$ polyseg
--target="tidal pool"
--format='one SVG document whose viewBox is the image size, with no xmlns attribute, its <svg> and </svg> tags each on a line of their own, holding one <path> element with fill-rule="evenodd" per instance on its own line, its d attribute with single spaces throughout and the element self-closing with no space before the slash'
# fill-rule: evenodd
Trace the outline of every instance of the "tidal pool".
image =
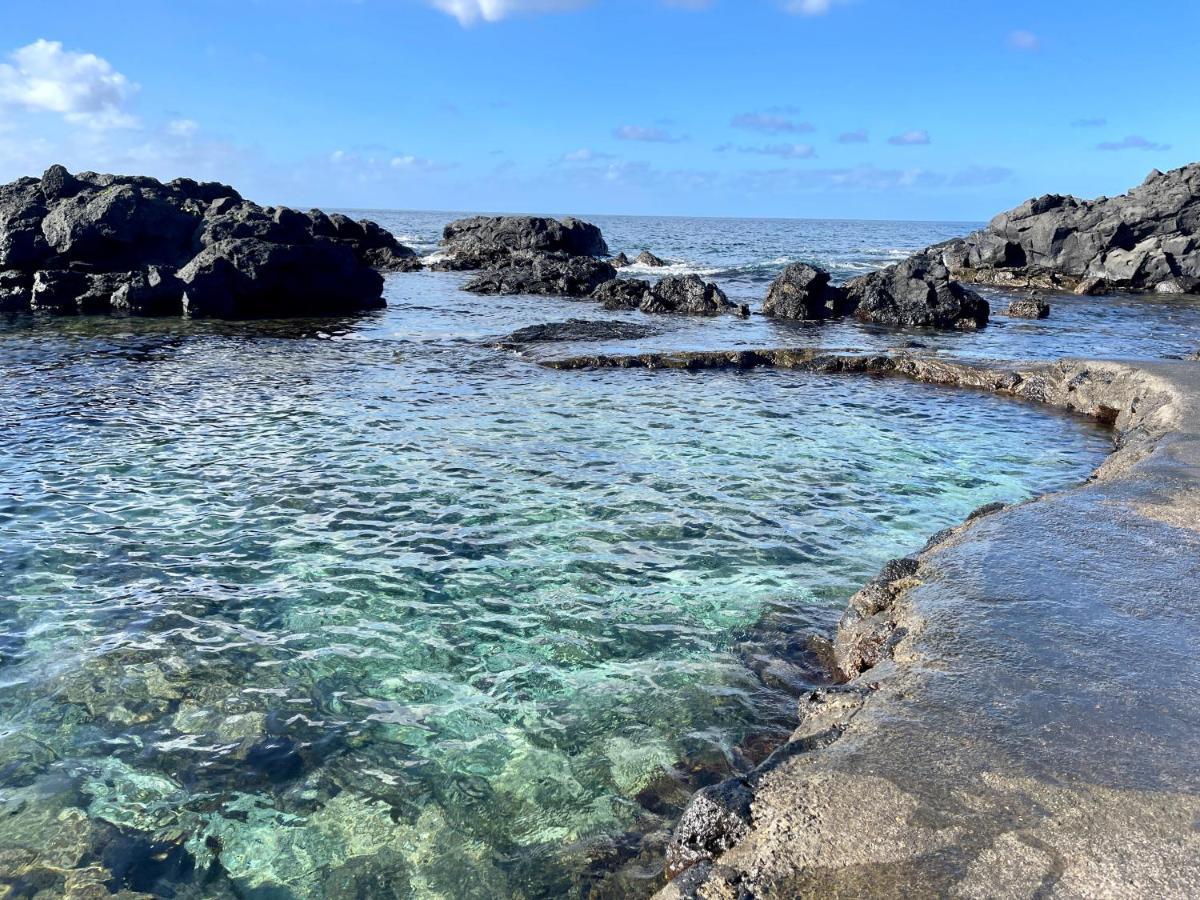
<svg viewBox="0 0 1200 900">
<path fill-rule="evenodd" d="M 884 563 L 987 501 L 1018 500 L 1082 480 L 1108 451 L 1110 436 L 1085 422 L 991 397 L 893 381 L 787 373 L 551 372 L 487 344 L 515 326 L 580 314 L 575 306 L 544 298 L 470 298 L 456 291 L 456 276 L 423 275 L 391 283 L 391 309 L 354 322 L 240 324 L 12 319 L 0 325 L 0 882 L 27 893 L 97 884 L 177 897 L 552 897 L 602 892 L 608 873 L 639 853 L 635 835 L 666 829 L 695 785 L 752 763 L 754 740 L 786 731 L 794 698 L 751 660 L 756 643 L 831 627 L 849 596 Z M 653 888 L 652 852 L 620 888 L 628 894 Z"/>
</svg>

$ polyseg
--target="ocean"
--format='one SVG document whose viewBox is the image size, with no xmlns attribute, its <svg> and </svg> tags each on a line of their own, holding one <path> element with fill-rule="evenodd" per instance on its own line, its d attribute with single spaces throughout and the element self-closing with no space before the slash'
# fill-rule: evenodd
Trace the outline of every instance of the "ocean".
<svg viewBox="0 0 1200 900">
<path fill-rule="evenodd" d="M 1083 480 L 1109 451 L 1111 435 L 1088 422 L 990 396 L 893 381 L 782 372 L 548 371 L 538 360 L 578 352 L 789 345 L 852 349 L 916 347 L 950 355 L 998 358 L 1185 353 L 1200 347 L 1200 308 L 1194 298 L 1056 298 L 1049 321 L 996 319 L 981 333 L 898 332 L 860 326 L 608 313 L 586 302 L 544 297 L 480 297 L 459 291 L 464 272 L 388 275 L 388 310 L 352 319 L 235 323 L 15 316 L 0 319 L 0 809 L 0 849 L 13 890 L 96 882 L 172 897 L 537 897 L 646 895 L 657 886 L 662 838 L 694 789 L 750 767 L 791 730 L 797 693 L 813 683 L 803 638 L 832 630 L 848 597 L 892 557 L 919 549 L 929 535 L 989 501 L 1018 501 Z M 816 261 L 846 279 L 971 228 L 968 224 L 595 217 L 614 252 L 649 249 L 671 261 L 668 273 L 698 272 L 757 308 L 771 279 L 790 261 Z M 639 340 L 502 350 L 495 344 L 518 327 L 573 318 L 624 319 L 654 328 Z M 366 212 L 427 255 L 451 213 Z"/>
</svg>

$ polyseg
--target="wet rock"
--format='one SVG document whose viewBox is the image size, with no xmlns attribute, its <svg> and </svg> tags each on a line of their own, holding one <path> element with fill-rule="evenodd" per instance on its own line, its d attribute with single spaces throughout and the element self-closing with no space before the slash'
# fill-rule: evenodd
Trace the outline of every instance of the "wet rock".
<svg viewBox="0 0 1200 900">
<path fill-rule="evenodd" d="M 619 278 L 602 283 L 592 292 L 592 299 L 602 303 L 606 309 L 612 310 L 629 309 L 638 309 L 651 295 L 653 287 L 649 282 L 643 280 L 626 278 Z"/>
<path fill-rule="evenodd" d="M 148 177 L 69 173 L 63 166 L 53 166 L 39 179 L 24 178 L 0 187 L 0 308 L 70 313 L 120 312 L 139 315 L 217 315 L 234 317 L 343 314 L 381 307 L 382 282 L 372 269 L 396 271 L 421 267 L 415 253 L 373 222 L 252 204 L 227 185 L 180 179 L 165 183 Z"/>
<path fill-rule="evenodd" d="M 577 256 L 608 256 L 608 249 L 600 229 L 593 225 L 573 218 L 555 219 L 531 216 L 477 216 L 451 222 L 443 229 L 443 244 L 449 256 L 477 262 L 495 261 L 498 256 L 529 251 Z"/>
<path fill-rule="evenodd" d="M 905 261 L 852 280 L 844 286 L 848 304 L 853 306 L 855 317 L 864 322 L 895 327 L 925 327 L 974 329 L 984 326 L 988 322 L 989 306 L 984 299 L 958 282 L 950 280 L 950 273 L 945 266 L 927 257 L 917 256 Z"/>
<path fill-rule="evenodd" d="M 1007 308 L 1007 316 L 1016 318 L 1043 319 L 1050 317 L 1051 306 L 1040 295 L 1032 294 L 1025 298 L 1012 301 Z"/>
<path fill-rule="evenodd" d="M 694 795 L 676 826 L 667 850 L 666 874 L 669 879 L 674 879 L 694 865 L 714 859 L 733 847 L 750 832 L 753 791 L 744 779 L 734 778 L 703 789 Z"/>
<path fill-rule="evenodd" d="M 668 266 L 667 262 L 661 258 L 647 250 L 643 250 L 636 258 L 634 262 L 639 265 L 656 268 Z"/>
<path fill-rule="evenodd" d="M 1062 289 L 1090 295 L 1108 290 L 1189 292 L 1200 282 L 1200 162 L 1164 173 L 1154 170 L 1141 185 L 1118 197 L 1083 200 L 1061 195 L 1047 195 L 1027 201 L 1014 209 L 996 216 L 983 230 L 924 251 L 948 267 L 955 278 L 982 283 Z"/>
<path fill-rule="evenodd" d="M 611 264 L 591 257 L 541 253 L 521 253 L 513 255 L 483 272 L 465 285 L 463 290 L 480 294 L 527 294 L 578 297 L 587 297 L 601 284 L 616 278 L 616 270 Z"/>
<path fill-rule="evenodd" d="M 732 303 L 717 285 L 705 281 L 697 275 L 666 277 L 654 286 L 649 296 L 642 301 L 640 308 L 645 313 L 678 313 L 696 315 L 717 315 L 725 313 L 743 313 L 742 308 Z"/>
<path fill-rule="evenodd" d="M 634 340 L 656 333 L 656 329 L 649 326 L 630 322 L 599 320 L 570 319 L 564 322 L 533 325 L 513 332 L 501 340 L 500 346 L 507 347 L 531 343 L 577 341 Z"/>
<path fill-rule="evenodd" d="M 623 251 L 610 260 L 611 264 L 616 268 L 621 268 L 629 266 L 631 263 L 627 255 Z"/>
<path fill-rule="evenodd" d="M 788 266 L 775 280 L 769 288 L 762 310 L 764 315 L 780 318 L 799 320 L 820 320 L 842 313 L 845 297 L 844 292 L 838 288 L 830 287 L 830 273 L 808 264 L 794 264 Z"/>
<path fill-rule="evenodd" d="M 242 238 L 223 241 L 205 248 L 176 274 L 183 287 L 183 308 L 191 317 L 254 318 L 350 313 L 382 308 L 382 278 L 376 271 L 361 264 L 349 248 L 327 241 L 305 246 Z"/>
<path fill-rule="evenodd" d="M 907 557 L 890 560 L 877 576 L 853 596 L 839 625 L 834 644 L 834 652 L 838 679 L 847 681 L 877 665 L 904 633 L 897 628 L 894 606 L 897 597 L 914 583 L 920 564 L 915 557 Z"/>
</svg>

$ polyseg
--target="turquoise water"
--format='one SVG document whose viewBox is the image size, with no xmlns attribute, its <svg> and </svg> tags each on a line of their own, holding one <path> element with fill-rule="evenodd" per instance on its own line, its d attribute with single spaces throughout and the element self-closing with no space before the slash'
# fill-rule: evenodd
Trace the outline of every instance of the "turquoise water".
<svg viewBox="0 0 1200 900">
<path fill-rule="evenodd" d="M 889 557 L 918 548 L 926 536 L 988 501 L 1020 499 L 1081 480 L 1108 450 L 1108 436 L 1085 423 L 990 397 L 902 383 L 784 373 L 550 372 L 488 345 L 517 326 L 579 315 L 580 305 L 550 298 L 476 298 L 457 291 L 460 274 L 392 276 L 388 311 L 351 322 L 249 324 L 15 319 L 0 324 L 0 596 L 0 881 L 22 895 L 99 885 L 180 897 L 547 897 L 645 893 L 654 888 L 660 839 L 693 788 L 753 764 L 788 728 L 795 694 L 807 681 L 802 635 L 832 627 L 848 596 Z M 686 341 L 732 334 L 743 325 L 731 319 L 688 326 Z"/>
</svg>

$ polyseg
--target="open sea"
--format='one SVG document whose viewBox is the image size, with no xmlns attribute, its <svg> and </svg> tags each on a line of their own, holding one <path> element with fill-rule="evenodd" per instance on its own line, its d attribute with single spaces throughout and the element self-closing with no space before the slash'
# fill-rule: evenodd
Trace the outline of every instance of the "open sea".
<svg viewBox="0 0 1200 900">
<path fill-rule="evenodd" d="M 927 536 L 989 501 L 1017 501 L 1082 481 L 1110 450 L 1111 435 L 1088 422 L 996 397 L 887 380 L 777 372 L 547 371 L 537 359 L 582 352 L 790 345 L 848 349 L 915 347 L 965 357 L 1162 356 L 1200 349 L 1200 299 L 1173 297 L 1056 298 L 1048 321 L 995 319 L 979 334 L 876 330 L 852 323 L 822 325 L 608 313 L 588 302 L 544 297 L 479 297 L 459 291 L 465 272 L 388 275 L 388 310 L 350 320 L 235 323 L 15 316 L 0 319 L 0 893 L 55 896 L 95 886 L 179 898 L 522 898 L 647 895 L 659 885 L 662 841 L 692 790 L 752 766 L 791 730 L 797 693 L 813 683 L 804 637 L 832 631 L 847 599 L 891 557 L 920 549 Z M 757 310 L 770 281 L 789 261 L 816 261 L 846 279 L 973 228 L 972 224 L 592 217 L 615 252 L 649 249 L 673 262 L 667 273 L 699 272 Z M 619 319 L 651 325 L 655 333 L 635 341 L 498 350 L 494 344 L 517 327 L 571 318 Z M 433 255 L 441 226 L 458 214 L 367 212 L 408 243 Z"/>
</svg>

